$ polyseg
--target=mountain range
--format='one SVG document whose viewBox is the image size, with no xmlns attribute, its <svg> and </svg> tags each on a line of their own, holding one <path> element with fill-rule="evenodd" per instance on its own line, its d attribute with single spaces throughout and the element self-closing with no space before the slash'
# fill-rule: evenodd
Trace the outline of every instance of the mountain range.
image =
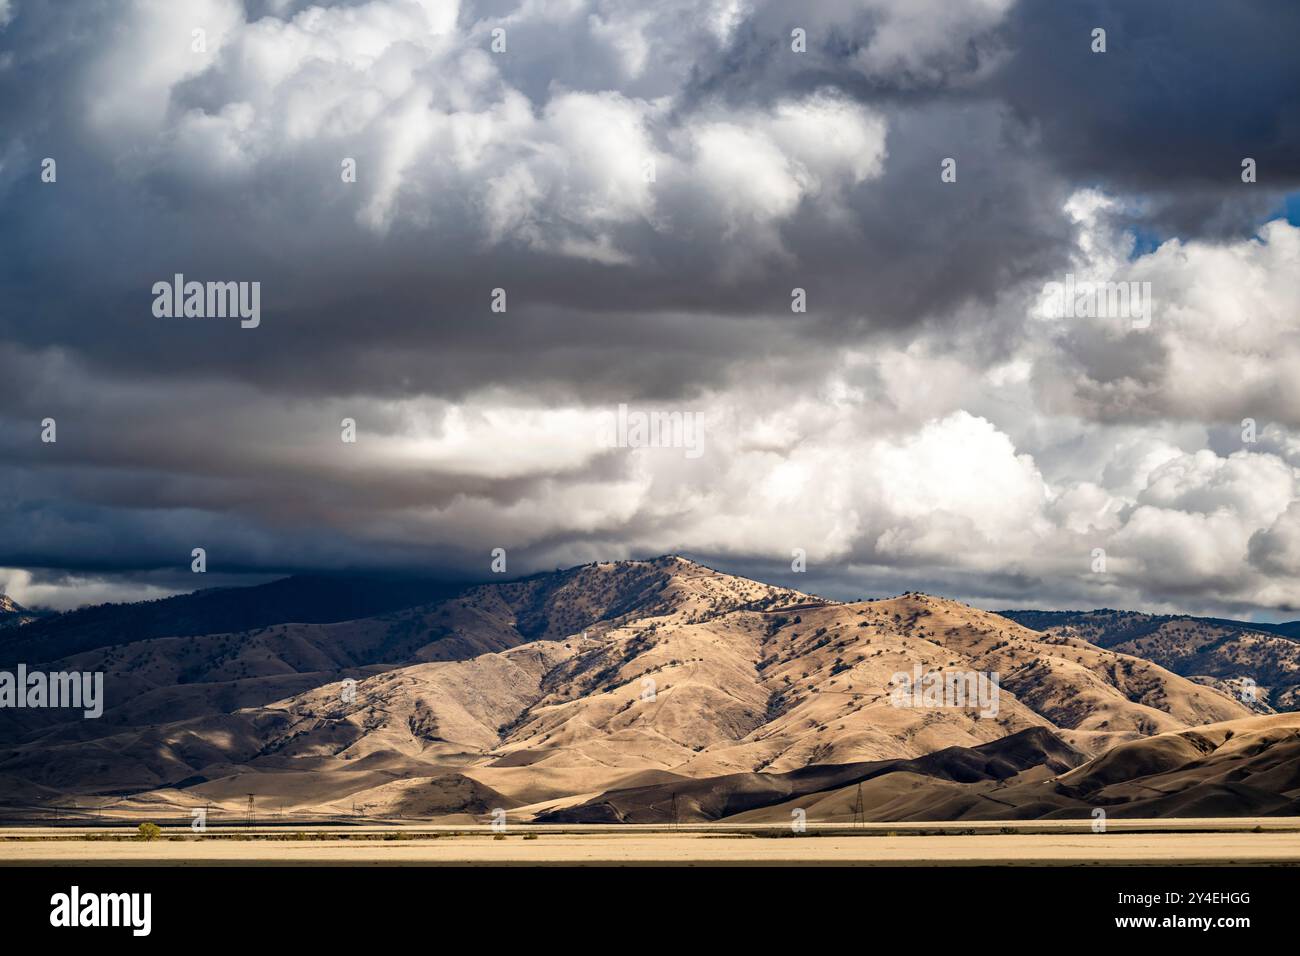
<svg viewBox="0 0 1300 956">
<path fill-rule="evenodd" d="M 1177 615 L 1157 615 L 1106 609 L 1082 612 L 1002 611 L 1002 616 L 1048 634 L 1078 637 L 1105 648 L 1148 659 L 1180 675 L 1224 689 L 1261 712 L 1300 710 L 1300 622 L 1265 624 Z"/>
<path fill-rule="evenodd" d="M 494 584 L 301 578 L 40 618 L 0 631 L 0 661 L 53 671 L 103 671 L 106 702 L 98 721 L 55 709 L 0 709 L 0 816 L 26 820 L 60 809 L 127 818 L 185 816 L 196 806 L 241 818 L 250 796 L 263 812 L 306 821 L 350 817 L 478 821 L 499 808 L 519 822 L 787 821 L 800 809 L 813 821 L 1087 818 L 1097 806 L 1120 816 L 1291 814 L 1300 798 L 1300 714 L 1275 712 L 1296 705 L 1292 638 L 1245 624 L 1111 612 L 990 612 L 915 591 L 879 600 L 841 602 L 729 575 L 678 556 L 601 563 Z M 900 697 L 897 687 L 911 675 L 936 675 L 941 688 L 981 675 L 997 682 L 992 703 Z"/>
<path fill-rule="evenodd" d="M 43 612 L 35 611 L 24 607 L 5 594 L 0 594 L 0 629 L 20 626 L 32 623 L 47 615 Z"/>
</svg>

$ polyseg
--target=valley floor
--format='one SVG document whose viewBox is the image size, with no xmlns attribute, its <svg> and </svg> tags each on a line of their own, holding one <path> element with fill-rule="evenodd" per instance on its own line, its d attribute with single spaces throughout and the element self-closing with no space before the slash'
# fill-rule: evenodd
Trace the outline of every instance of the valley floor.
<svg viewBox="0 0 1300 956">
<path fill-rule="evenodd" d="M 93 865 L 252 866 L 518 865 L 740 865 L 1019 866 L 1167 866 L 1300 865 L 1300 818 L 1114 821 L 1106 833 L 1096 833 L 1077 822 L 981 825 L 810 825 L 805 835 L 775 828 L 708 825 L 673 827 L 519 827 L 497 835 L 488 827 L 323 827 L 300 832 L 268 827 L 192 836 L 179 827 L 153 842 L 136 841 L 123 830 L 7 828 L 0 831 L 0 865 L 70 866 Z"/>
</svg>

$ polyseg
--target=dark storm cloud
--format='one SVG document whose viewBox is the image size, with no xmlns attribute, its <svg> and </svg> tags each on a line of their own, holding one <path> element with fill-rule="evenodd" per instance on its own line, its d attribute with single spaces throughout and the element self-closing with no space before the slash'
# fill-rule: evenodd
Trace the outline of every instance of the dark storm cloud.
<svg viewBox="0 0 1300 956">
<path fill-rule="evenodd" d="M 873 438 L 907 435 L 969 402 L 1019 416 L 1012 397 L 989 400 L 961 386 L 1037 346 L 1023 303 L 1078 256 L 1078 225 L 1062 208 L 1076 189 L 1097 186 L 1124 199 L 1107 217 L 1161 238 L 1248 234 L 1296 178 L 1295 62 L 1285 48 L 1297 11 L 1264 3 L 1226 15 L 1207 6 L 830 0 L 812 5 L 591 2 L 563 7 L 494 0 L 451 6 L 345 3 L 195 1 L 177 5 L 18 3 L 0 48 L 0 492 L 0 564 L 141 573 L 186 565 L 190 547 L 205 546 L 225 573 L 355 567 L 480 568 L 490 547 L 509 544 L 519 565 L 705 547 L 719 532 L 691 525 L 716 483 L 729 503 L 764 496 L 768 479 L 812 448 L 811 468 L 830 473 Z M 1066 412 L 1123 420 L 1145 413 L 1196 416 L 1199 396 L 1164 396 L 1168 338 L 1115 342 L 1075 328 L 1050 345 L 1065 357 L 1025 373 Z M 580 413 L 630 400 L 771 415 L 779 424 L 725 446 L 754 470 L 739 476 L 724 457 L 687 474 L 584 448 L 572 435 L 590 424 Z M 1038 577 L 992 564 L 949 573 L 930 556 L 890 555 L 879 539 L 887 522 L 923 538 L 928 519 L 851 499 L 841 511 L 861 524 L 843 550 L 884 585 L 902 575 L 962 594 L 1004 593 Z M 262 283 L 262 325 L 246 331 L 235 320 L 154 318 L 151 287 L 175 275 Z M 872 411 L 824 433 L 782 405 L 843 401 L 831 383 Z M 338 439 L 343 415 L 361 421 L 363 442 L 351 458 Z M 1052 447 L 1050 422 L 996 423 Z M 190 54 L 190 28 L 206 24 L 213 51 Z M 1241 155 L 1260 160 L 1260 184 L 1239 183 Z M 1047 568 L 1040 579 L 1062 596 L 1082 591 Z M 43 417 L 58 419 L 58 445 L 36 442 Z M 991 439 L 987 453 L 1016 470 L 1015 450 Z M 1089 31 L 1106 26 L 1110 52 L 1089 53 Z M 984 435 L 958 421 L 935 444 Z M 659 162 L 653 188 L 639 178 L 643 153 Z M 508 31 L 508 54 L 487 52 L 495 27 Z M 58 159 L 57 185 L 38 179 L 45 156 Z M 357 159 L 358 183 L 340 182 L 341 158 Z M 792 288 L 807 290 L 807 314 L 790 312 Z M 943 158 L 957 159 L 957 183 L 939 181 Z M 965 529 L 970 520 L 935 516 L 932 528 Z M 494 288 L 508 291 L 508 313 L 490 311 Z M 807 53 L 790 50 L 793 28 L 807 31 Z M 742 532 L 728 554 L 760 547 Z M 907 473 L 873 476 L 888 490 Z"/>
<path fill-rule="evenodd" d="M 1300 114 L 1295 97 L 1278 93 L 1300 88 L 1300 59 L 1295 56 L 1294 36 L 1300 31 L 1300 6 L 1285 0 L 1240 4 L 1089 0 L 1067 3 L 1031 0 L 1007 6 L 1005 17 L 980 18 L 959 2 L 917 11 L 916 19 L 960 25 L 946 41 L 907 36 L 912 42 L 889 57 L 874 48 L 891 27 L 878 4 L 826 3 L 795 11 L 782 2 L 761 3 L 739 30 L 714 69 L 703 68 L 690 87 L 694 97 L 722 94 L 731 102 L 774 99 L 790 91 L 833 84 L 867 103 L 915 105 L 933 99 L 987 99 L 1007 105 L 1023 130 L 1021 143 L 1007 143 L 1008 149 L 1028 149 L 1046 168 L 1035 171 L 1036 183 L 1053 172 L 1074 185 L 1094 185 L 1142 197 L 1143 204 L 1128 214 L 1133 225 L 1157 229 L 1163 237 L 1246 234 L 1280 206 L 1281 195 L 1300 187 Z M 808 30 L 808 55 L 784 56 L 795 24 Z M 1259 181 L 1246 192 L 1239 176 L 1245 156 L 1258 161 Z M 1106 53 L 1092 52 L 1092 30 L 1106 29 Z"/>
<path fill-rule="evenodd" d="M 510 25 L 517 55 L 500 58 L 503 77 L 542 105 L 555 89 L 617 89 L 633 97 L 681 90 L 674 121 L 685 122 L 719 94 L 734 110 L 831 85 L 882 111 L 889 125 L 884 169 L 843 198 L 844 228 L 831 229 L 811 204 L 777 225 L 790 256 L 736 282 L 717 268 L 727 239 L 691 214 L 691 195 L 666 182 L 659 196 L 679 228 L 665 234 L 642 222 L 616 224 L 610 234 L 633 257 L 630 265 L 595 264 L 507 241 L 483 245 L 476 208 L 436 169 L 419 174 L 444 195 L 432 224 L 399 222 L 382 235 L 362 228 L 337 187 L 337 157 L 348 146 L 368 168 L 364 143 L 302 143 L 235 179 L 185 165 L 148 142 L 106 144 L 83 131 L 77 98 L 106 7 L 78 12 L 79 32 L 57 13 L 24 9 L 2 37 L 22 66 L 5 71 L 4 123 L 15 132 L 5 165 L 23 164 L 28 175 L 6 177 L 5 323 L 12 340 L 34 347 L 56 344 L 79 351 L 104 374 L 234 377 L 274 391 L 460 394 L 494 381 L 592 394 L 604 380 L 640 394 L 685 393 L 717 372 L 717 362 L 746 359 L 771 343 L 774 325 L 681 321 L 681 315 L 785 318 L 792 286 L 809 288 L 813 305 L 798 331 L 830 346 L 949 315 L 965 301 L 990 302 L 1011 284 L 1051 274 L 1069 250 L 1059 203 L 1072 185 L 1097 181 L 1145 194 L 1145 210 L 1125 214 L 1166 234 L 1240 228 L 1276 204 L 1272 190 L 1294 184 L 1296 119 L 1276 95 L 1299 71 L 1277 26 L 1297 17 L 1294 7 L 1248 8 L 1228 18 L 1166 6 L 1019 4 L 1000 20 L 950 13 L 954 36 L 903 33 L 902 53 L 871 52 L 891 27 L 885 10 L 831 2 L 794 15 L 783 4 L 760 4 L 726 44 L 663 21 L 642 83 L 663 88 L 651 91 L 620 83 L 615 69 L 563 45 L 595 43 L 589 22 Z M 158 322 L 148 312 L 151 284 L 175 274 L 262 281 L 268 320 L 255 339 L 218 323 Z M 198 108 L 214 114 L 239 98 L 239 73 L 219 66 L 175 86 L 171 114 Z M 1259 156 L 1264 181 L 1249 203 L 1223 208 L 1244 149 Z M 464 9 L 460 21 L 482 30 L 515 6 Z M 47 153 L 61 162 L 58 189 L 45 188 L 31 172 Z M 938 162 L 947 155 L 959 159 L 958 188 L 938 182 Z M 789 32 L 796 19 L 810 35 L 807 55 L 789 53 Z M 488 311 L 490 290 L 504 284 L 512 299 L 508 316 Z M 1089 53 L 1088 30 L 1109 23 L 1109 52 Z"/>
<path fill-rule="evenodd" d="M 1071 180 L 1145 197 L 1144 210 L 1133 218 L 1169 236 L 1249 234 L 1264 215 L 1279 208 L 1281 195 L 1300 186 L 1300 110 L 1292 91 L 1300 88 L 1300 58 L 1295 57 L 1295 37 L 1300 31 L 1300 5 L 1283 0 L 1237 4 L 1096 0 L 1080 3 L 1027 2 L 1018 5 L 998 31 L 1001 40 L 1016 53 L 1003 61 L 986 86 L 1039 133 L 1041 154 Z M 1258 162 L 1258 184 L 1241 183 L 1241 161 L 1249 156 Z M 1091 52 L 1092 29 L 1106 29 L 1106 53 Z"/>
<path fill-rule="evenodd" d="M 447 171 L 429 167 L 409 174 L 439 194 L 429 222 L 398 221 L 380 234 L 357 224 L 355 202 L 338 186 L 338 156 L 356 152 L 363 171 L 374 170 L 365 141 L 280 144 L 279 155 L 238 176 L 219 168 L 195 169 L 201 158 L 168 152 L 167 132 L 133 143 L 125 131 L 89 136 L 73 91 L 83 89 L 98 27 L 84 11 L 64 45 L 32 43 L 69 26 L 55 11 L 36 15 L 22 7 L 6 38 L 23 68 L 5 72 L 11 92 L 35 88 L 39 97 L 9 96 L 12 127 L 20 132 L 3 200 L 11 229 L 1 278 L 10 307 L 5 319 L 11 340 L 33 348 L 54 344 L 79 352 L 100 374 L 139 377 L 215 376 L 252 382 L 267 390 L 455 395 L 495 382 L 590 395 L 606 382 L 606 396 L 686 393 L 717 375 L 718 366 L 782 345 L 791 325 L 828 347 L 942 316 L 967 299 L 990 302 L 999 290 L 1060 260 L 1067 237 L 1058 209 L 1066 184 L 1047 178 L 994 103 L 963 100 L 886 113 L 889 128 L 884 169 L 838 200 L 844 221 L 828 229 L 824 204 L 807 203 L 773 226 L 788 253 L 737 279 L 719 268 L 732 246 L 743 252 L 745 235 L 725 236 L 688 184 L 665 177 L 658 199 L 668 232 L 641 220 L 614 224 L 608 231 L 630 264 L 597 264 L 509 240 L 483 244 L 479 208 Z M 223 323 L 156 320 L 149 312 L 152 284 L 179 272 L 196 279 L 260 280 L 267 319 L 254 337 Z M 563 73 L 591 63 L 590 89 L 623 88 L 595 62 L 548 47 L 571 35 L 564 25 L 524 26 L 510 33 L 520 57 L 502 57 L 502 75 L 542 103 L 554 88 L 584 88 Z M 219 65 L 174 87 L 169 113 L 174 119 L 196 108 L 213 115 L 240 98 L 238 69 Z M 710 68 L 722 53 L 710 40 L 686 41 L 664 32 L 673 54 L 647 69 L 658 86 Z M 665 135 L 701 116 L 729 122 L 732 113 L 684 95 Z M 58 187 L 44 186 L 32 173 L 43 154 L 60 160 Z M 957 154 L 962 184 L 955 189 L 938 182 L 939 161 Z M 810 290 L 810 313 L 796 319 L 788 308 L 794 286 Z M 811 12 L 810 31 L 834 30 L 843 10 Z M 489 312 L 490 292 L 500 285 L 509 290 L 509 315 Z M 768 90 L 767 101 L 812 87 L 790 76 L 788 87 Z M 781 19 L 770 9 L 761 9 L 744 34 Z M 946 55 L 942 45 L 924 57 L 927 70 Z M 852 43 L 829 55 L 852 56 Z"/>
</svg>

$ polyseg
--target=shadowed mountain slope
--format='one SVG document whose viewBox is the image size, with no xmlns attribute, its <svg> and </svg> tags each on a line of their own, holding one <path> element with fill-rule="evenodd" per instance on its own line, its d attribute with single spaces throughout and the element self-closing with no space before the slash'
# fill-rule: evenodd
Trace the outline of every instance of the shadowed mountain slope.
<svg viewBox="0 0 1300 956">
<path fill-rule="evenodd" d="M 1300 622 L 1278 625 L 1260 625 L 1220 619 L 1146 614 L 1105 609 L 1087 612 L 1006 611 L 1003 615 L 1033 629 L 1056 636 L 1080 638 L 1102 647 L 1150 660 L 1174 672 L 1228 692 L 1259 713 L 1300 710 L 1300 643 L 1292 636 Z"/>
<path fill-rule="evenodd" d="M 370 579 L 340 575 L 290 577 L 251 587 L 210 589 L 151 601 L 93 606 L 43 618 L 0 634 L 0 665 L 22 661 L 34 665 L 86 651 L 151 638 L 227 633 L 287 622 L 322 623 L 356 619 L 444 599 L 466 589 L 463 583 L 421 579 Z"/>
<path fill-rule="evenodd" d="M 48 612 L 36 611 L 24 607 L 5 594 L 0 594 L 0 630 L 8 628 L 18 628 L 40 620 L 49 616 Z"/>
<path fill-rule="evenodd" d="M 731 817 L 762 807 L 826 792 L 896 773 L 909 773 L 956 783 L 1004 780 L 1033 767 L 1045 767 L 1061 773 L 1082 763 L 1085 758 L 1047 730 L 1037 726 L 975 748 L 950 747 L 916 759 L 879 761 L 840 765 L 816 765 L 781 774 L 737 774 L 615 790 L 575 806 L 537 815 L 535 823 L 632 823 L 709 822 Z"/>
<path fill-rule="evenodd" d="M 514 581 L 473 586 L 431 603 L 341 622 L 288 622 L 239 631 L 133 640 L 75 653 L 52 666 L 105 673 L 105 717 L 95 721 L 53 709 L 0 712 L 0 794 L 11 808 L 29 808 L 69 799 L 122 801 L 124 807 L 239 804 L 251 792 L 294 814 L 339 815 L 354 803 L 372 814 L 469 813 L 489 798 L 523 816 L 605 812 L 628 819 L 658 812 L 664 788 L 690 789 L 694 813 L 709 818 L 753 811 L 802 793 L 834 793 L 841 784 L 888 791 L 903 806 L 912 790 L 947 799 L 953 787 L 1001 786 L 1025 773 L 1053 775 L 1129 741 L 1250 716 L 1241 701 L 1142 659 L 1060 634 L 1044 634 L 960 603 L 913 592 L 885 600 L 839 603 L 741 578 L 672 556 L 647 561 L 604 562 Z M 930 702 L 896 693 L 899 682 L 930 674 L 943 686 L 997 695 Z M 604 795 L 639 789 L 634 801 Z"/>
</svg>

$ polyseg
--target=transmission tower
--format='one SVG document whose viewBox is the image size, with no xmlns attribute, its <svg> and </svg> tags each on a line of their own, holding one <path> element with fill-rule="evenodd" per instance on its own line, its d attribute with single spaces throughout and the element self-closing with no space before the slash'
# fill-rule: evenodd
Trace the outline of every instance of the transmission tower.
<svg viewBox="0 0 1300 956">
<path fill-rule="evenodd" d="M 853 823 L 860 826 L 865 825 L 865 820 L 864 807 L 861 782 L 857 784 L 856 798 L 852 808 L 853 812 Z"/>
<path fill-rule="evenodd" d="M 254 793 L 247 793 L 246 826 L 251 829 L 254 826 L 256 818 L 254 797 Z"/>
</svg>

